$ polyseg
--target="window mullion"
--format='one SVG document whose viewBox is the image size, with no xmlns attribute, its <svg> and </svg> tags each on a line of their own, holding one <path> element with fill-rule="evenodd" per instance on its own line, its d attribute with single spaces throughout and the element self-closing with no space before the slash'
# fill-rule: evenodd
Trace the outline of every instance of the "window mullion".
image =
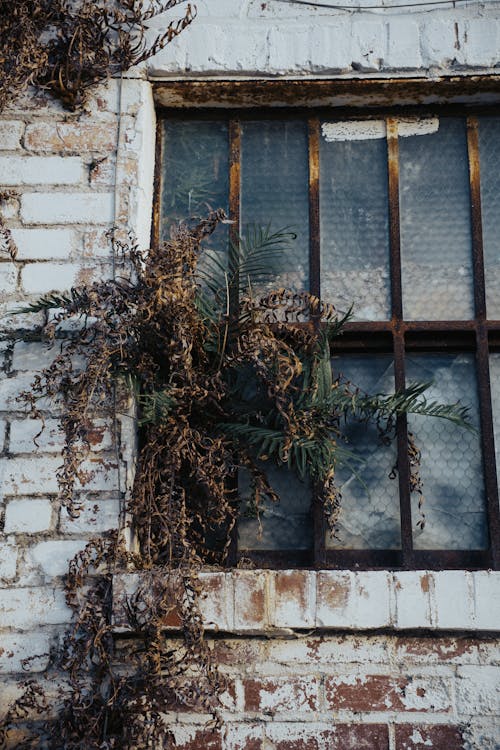
<svg viewBox="0 0 500 750">
<path fill-rule="evenodd" d="M 388 161 L 389 230 L 391 274 L 392 323 L 393 333 L 395 386 L 397 390 L 405 388 L 405 347 L 403 317 L 401 267 L 399 181 L 399 159 L 398 124 L 396 118 L 386 118 Z M 400 415 L 396 422 L 399 488 L 401 521 L 401 542 L 404 567 L 413 567 L 413 540 L 411 514 L 410 471 L 408 456 L 408 435 L 406 415 Z"/>
<path fill-rule="evenodd" d="M 467 143 L 470 185 L 471 225 L 473 257 L 475 305 L 477 325 L 476 330 L 477 349 L 476 353 L 482 449 L 491 555 L 491 565 L 496 568 L 500 567 L 500 515 L 498 501 L 498 491 L 495 467 L 495 451 L 491 399 L 491 392 L 489 372 L 489 356 L 488 335 L 486 323 L 486 306 L 482 219 L 480 176 L 478 122 L 478 117 L 468 116 L 467 121 Z"/>
</svg>

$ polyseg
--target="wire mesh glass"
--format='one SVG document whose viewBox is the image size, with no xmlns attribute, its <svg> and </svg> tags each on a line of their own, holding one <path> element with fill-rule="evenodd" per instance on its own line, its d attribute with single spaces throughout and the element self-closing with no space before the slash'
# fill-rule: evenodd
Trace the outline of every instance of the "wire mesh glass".
<svg viewBox="0 0 500 750">
<path fill-rule="evenodd" d="M 479 141 L 481 188 L 481 198 L 484 258 L 486 290 L 486 300 L 488 317 L 494 319 L 500 319 L 500 236 L 499 227 L 500 205 L 500 117 L 479 117 Z"/>
<path fill-rule="evenodd" d="M 211 210 L 222 208 L 228 213 L 229 181 L 229 150 L 228 127 L 226 122 L 182 120 L 173 119 L 163 122 L 163 163 L 161 197 L 161 218 L 160 237 L 166 241 L 179 222 L 194 221 L 206 217 Z M 227 266 L 228 224 L 219 224 L 215 232 L 204 240 L 203 247 L 223 266 Z M 208 271 L 209 267 L 202 254 L 199 267 Z"/>
<path fill-rule="evenodd" d="M 464 320 L 474 317 L 469 178 L 465 120 L 457 118 L 441 118 L 436 133 L 399 137 L 401 238 L 401 251 L 403 304 L 404 318 L 411 320 Z"/>
<path fill-rule="evenodd" d="M 415 549 L 457 549 L 466 550 L 486 548 L 488 542 L 485 509 L 485 496 L 479 432 L 473 432 L 460 427 L 447 420 L 409 414 L 408 427 L 421 454 L 419 471 L 423 486 L 424 503 L 419 507 L 420 498 L 417 492 L 412 494 L 412 520 Z M 406 370 L 407 381 L 433 382 L 426 395 L 429 400 L 444 403 L 459 403 L 470 407 L 470 417 L 475 429 L 479 428 L 479 409 L 474 358 L 473 354 L 435 354 L 408 355 Z"/>
<path fill-rule="evenodd" d="M 242 233 L 252 232 L 257 228 L 268 228 L 272 233 L 284 230 L 295 233 L 298 237 L 289 243 L 281 257 L 274 257 L 272 263 L 272 278 L 265 285 L 259 284 L 259 290 L 283 287 L 297 291 L 309 290 L 309 216 L 308 193 L 308 142 L 306 122 L 298 120 L 244 121 L 241 127 L 241 221 Z"/>
<path fill-rule="evenodd" d="M 285 468 L 280 468 L 266 463 L 261 465 L 266 472 L 271 485 L 279 497 L 279 502 L 265 501 L 259 505 L 259 514 L 252 499 L 250 473 L 244 469 L 239 472 L 238 485 L 239 493 L 242 503 L 238 526 L 238 547 L 239 551 L 264 550 L 303 550 L 312 548 L 313 533 L 311 507 L 311 491 L 309 483 L 300 481 L 294 473 Z"/>
<path fill-rule="evenodd" d="M 342 503 L 336 537 L 327 534 L 326 545 L 328 549 L 399 549 L 401 541 L 400 533 L 399 488 L 397 476 L 393 470 L 397 461 L 396 443 L 394 439 L 388 444 L 384 444 L 376 426 L 372 424 L 364 424 L 350 418 L 344 428 L 348 442 L 345 447 L 354 453 L 359 460 L 353 460 L 351 466 L 338 466 L 336 474 L 336 481 L 342 495 Z M 363 391 L 371 394 L 382 393 L 388 394 L 394 391 L 393 360 L 390 354 L 347 356 L 333 358 L 332 363 L 335 378 L 340 373 Z"/>
<path fill-rule="evenodd" d="M 374 131 L 373 137 L 369 137 L 374 123 L 368 122 L 323 123 L 320 144 L 321 289 L 322 298 L 336 305 L 338 309 L 348 310 L 353 304 L 353 320 L 384 320 L 390 318 L 389 233 L 388 210 L 387 147 L 385 139 L 385 126 Z"/>
</svg>

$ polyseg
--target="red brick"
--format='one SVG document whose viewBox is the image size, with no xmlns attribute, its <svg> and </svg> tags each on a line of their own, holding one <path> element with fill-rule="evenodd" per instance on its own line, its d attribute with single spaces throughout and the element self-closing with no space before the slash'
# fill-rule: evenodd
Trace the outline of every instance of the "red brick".
<svg viewBox="0 0 500 750">
<path fill-rule="evenodd" d="M 464 746 L 462 733 L 459 727 L 448 725 L 421 726 L 416 725 L 405 724 L 396 726 L 396 750 L 426 750 L 430 747 L 434 750 L 461 750 Z"/>
<path fill-rule="evenodd" d="M 448 684 L 441 678 L 419 678 L 393 677 L 385 675 L 368 675 L 355 677 L 329 677 L 326 682 L 326 699 L 329 706 L 335 710 L 346 710 L 362 712 L 369 711 L 424 711 L 445 712 L 451 710 L 451 702 Z"/>
<path fill-rule="evenodd" d="M 234 571 L 234 599 L 235 603 L 234 620 L 235 629 L 261 629 L 265 628 L 267 623 L 266 602 L 266 578 L 265 574 L 254 571 L 242 571 Z"/>
<path fill-rule="evenodd" d="M 198 729 L 188 732 L 189 739 L 182 739 L 182 730 L 181 728 L 181 737 L 178 737 L 176 746 L 176 750 L 222 750 L 223 746 L 223 742 L 221 732 L 216 730 Z"/>
<path fill-rule="evenodd" d="M 297 732 L 292 728 L 285 731 L 288 736 L 275 742 L 275 750 L 388 750 L 389 746 L 388 726 L 377 724 L 354 725 L 340 724 L 328 729 L 319 729 L 312 723 L 309 728 L 304 725 Z"/>
<path fill-rule="evenodd" d="M 260 711 L 270 714 L 283 711 L 309 712 L 318 710 L 318 684 L 316 678 L 305 676 L 303 677 L 280 678 L 254 679 L 247 679 L 243 681 L 245 701 L 245 710 L 252 711 Z"/>
</svg>

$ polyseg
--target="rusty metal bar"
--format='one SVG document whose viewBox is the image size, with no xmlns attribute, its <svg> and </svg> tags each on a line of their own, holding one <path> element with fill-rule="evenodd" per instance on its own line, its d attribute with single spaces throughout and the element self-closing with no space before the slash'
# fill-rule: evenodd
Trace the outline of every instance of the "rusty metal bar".
<svg viewBox="0 0 500 750">
<path fill-rule="evenodd" d="M 310 291 L 315 296 L 320 296 L 320 224 L 319 201 L 319 171 L 320 167 L 319 158 L 319 149 L 320 127 L 319 118 L 309 118 L 308 123 L 309 178 L 309 257 Z"/>
<path fill-rule="evenodd" d="M 162 207 L 161 196 L 162 177 L 163 155 L 163 121 L 159 117 L 156 122 L 155 135 L 155 160 L 153 190 L 153 199 L 152 218 L 150 242 L 152 247 L 156 247 L 160 243 Z"/>
<path fill-rule="evenodd" d="M 467 143 L 470 185 L 471 223 L 473 258 L 475 308 L 478 325 L 476 333 L 477 350 L 476 355 L 483 464 L 491 559 L 491 565 L 496 568 L 500 567 L 500 517 L 496 468 L 496 463 L 489 369 L 489 355 L 488 330 L 485 322 L 487 313 L 486 306 L 485 280 L 482 225 L 478 122 L 477 117 L 468 116 L 467 121 Z"/>
<path fill-rule="evenodd" d="M 395 118 L 386 118 L 388 169 L 389 231 L 392 317 L 395 386 L 398 391 L 405 388 L 405 346 L 404 329 L 402 324 L 403 310 L 401 266 L 400 212 L 399 195 L 399 160 L 398 123 Z M 397 461 L 399 485 L 402 556 L 403 567 L 413 567 L 413 541 L 411 515 L 410 472 L 408 453 L 407 420 L 406 415 L 402 415 L 397 418 L 396 426 L 397 444 Z"/>
<path fill-rule="evenodd" d="M 241 127 L 238 119 L 230 119 L 228 128 L 229 144 L 229 216 L 231 223 L 229 227 L 229 243 L 238 248 L 240 233 L 241 156 Z M 236 566 L 238 554 L 238 523 L 236 520 L 231 533 L 231 540 L 228 550 L 226 564 L 231 567 Z M 239 298 L 239 284 L 237 278 L 229 293 L 229 308 L 230 320 L 234 322 L 238 318 Z M 230 488 L 237 497 L 238 481 L 237 476 Z"/>
</svg>

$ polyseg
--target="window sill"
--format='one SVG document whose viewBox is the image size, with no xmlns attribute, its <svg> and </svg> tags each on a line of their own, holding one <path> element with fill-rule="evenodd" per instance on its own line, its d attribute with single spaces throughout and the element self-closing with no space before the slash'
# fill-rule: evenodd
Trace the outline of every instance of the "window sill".
<svg viewBox="0 0 500 750">
<path fill-rule="evenodd" d="M 410 630 L 499 632 L 500 628 L 500 572 L 486 571 L 405 571 L 401 572 L 369 571 L 233 570 L 225 572 L 204 571 L 199 575 L 203 586 L 201 607 L 206 629 L 239 634 L 261 634 L 269 637 L 290 634 L 295 630 L 309 629 L 353 631 L 383 629 L 396 631 Z M 126 633 L 132 630 L 127 618 L 127 602 L 138 589 L 152 589 L 162 574 L 158 570 L 145 573 L 128 573 L 114 575 L 113 612 L 115 633 Z M 175 630 L 180 626 L 175 614 L 165 624 L 166 629 Z"/>
</svg>

